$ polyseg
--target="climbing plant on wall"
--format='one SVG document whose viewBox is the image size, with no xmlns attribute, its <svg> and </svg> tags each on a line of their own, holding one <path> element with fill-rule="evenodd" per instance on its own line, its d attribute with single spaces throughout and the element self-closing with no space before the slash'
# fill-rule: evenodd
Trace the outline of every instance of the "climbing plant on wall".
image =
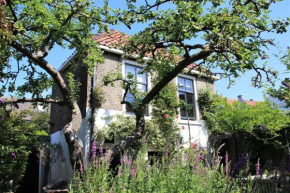
<svg viewBox="0 0 290 193">
<path fill-rule="evenodd" d="M 179 130 L 178 126 L 177 121 L 179 102 L 176 93 L 177 92 L 176 87 L 173 83 L 169 83 L 168 85 L 164 87 L 154 100 L 151 102 L 152 107 L 152 111 L 150 114 L 151 119 L 146 120 L 145 138 L 148 144 L 161 151 L 167 148 L 173 148 L 176 143 L 179 139 Z M 114 136 L 114 139 L 120 139 L 126 136 L 132 132 L 135 128 L 135 117 L 126 115 L 116 115 L 116 121 L 109 123 L 104 129 L 98 130 L 95 134 L 95 138 L 99 140 L 103 137 L 103 138 L 112 139 Z M 135 147 L 139 147 L 137 142 Z"/>
</svg>

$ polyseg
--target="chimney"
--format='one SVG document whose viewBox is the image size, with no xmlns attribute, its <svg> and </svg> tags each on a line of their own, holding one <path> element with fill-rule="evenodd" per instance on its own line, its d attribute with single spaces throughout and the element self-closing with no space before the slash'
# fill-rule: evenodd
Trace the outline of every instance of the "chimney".
<svg viewBox="0 0 290 193">
<path fill-rule="evenodd" d="M 245 103 L 244 98 L 243 100 L 242 95 L 238 95 L 238 101 L 242 103 Z"/>
<path fill-rule="evenodd" d="M 250 101 L 253 101 L 253 99 L 250 99 Z"/>
</svg>

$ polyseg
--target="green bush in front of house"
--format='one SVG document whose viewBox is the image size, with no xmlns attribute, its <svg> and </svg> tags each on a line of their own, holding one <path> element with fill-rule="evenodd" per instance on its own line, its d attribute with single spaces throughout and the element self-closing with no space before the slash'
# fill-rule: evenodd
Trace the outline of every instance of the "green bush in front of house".
<svg viewBox="0 0 290 193">
<path fill-rule="evenodd" d="M 273 141 L 273 139 L 281 137 L 281 129 L 289 127 L 290 123 L 290 117 L 288 114 L 281 110 L 274 104 L 270 101 L 266 100 L 262 102 L 258 102 L 253 106 L 243 103 L 237 101 L 231 104 L 227 103 L 227 100 L 216 94 L 213 94 L 212 91 L 206 89 L 199 93 L 198 102 L 200 106 L 200 110 L 204 120 L 206 120 L 207 125 L 211 135 L 218 135 L 244 133 L 249 133 L 253 135 L 258 139 L 260 135 L 265 137 L 259 139 L 263 140 L 266 144 L 270 139 L 277 145 L 282 144 L 277 141 Z"/>
<path fill-rule="evenodd" d="M 23 120 L 23 117 L 27 116 L 28 111 L 22 112 L 8 110 L 4 110 L 4 108 L 0 108 L 0 192 L 16 191 L 19 181 L 21 180 L 25 172 L 27 161 L 29 155 L 33 145 L 36 141 L 36 137 L 35 132 L 36 125 L 29 122 Z"/>
</svg>

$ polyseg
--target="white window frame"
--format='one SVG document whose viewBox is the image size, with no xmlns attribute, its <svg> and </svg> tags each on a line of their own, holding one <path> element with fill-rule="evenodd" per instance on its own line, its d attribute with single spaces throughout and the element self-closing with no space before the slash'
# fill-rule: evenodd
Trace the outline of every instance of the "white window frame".
<svg viewBox="0 0 290 193">
<path fill-rule="evenodd" d="M 147 65 L 145 64 L 143 64 L 143 65 L 131 60 L 122 60 L 122 74 L 124 78 L 126 76 L 125 72 L 126 74 L 126 64 L 143 68 Z M 147 74 L 147 92 L 149 92 L 150 91 L 152 87 L 151 80 L 151 76 L 148 72 Z M 124 115 L 128 114 L 126 115 L 131 115 L 134 113 L 130 113 L 126 112 L 126 104 L 122 104 L 122 111 L 126 114 Z M 145 117 L 150 117 L 152 110 L 152 109 L 151 105 L 148 105 L 148 115 L 145 115 Z M 123 90 L 122 88 L 122 99 L 123 99 L 125 92 L 124 88 Z"/>
<path fill-rule="evenodd" d="M 199 109 L 198 103 L 197 101 L 198 97 L 197 92 L 196 77 L 184 74 L 180 74 L 175 78 L 176 82 L 176 86 L 178 87 L 178 77 L 184 78 L 192 80 L 193 86 L 194 98 L 195 114 L 195 120 L 189 120 L 189 123 L 192 124 L 198 124 L 200 123 L 196 123 L 200 120 Z M 181 115 L 179 112 L 178 116 L 179 123 L 186 124 L 188 123 L 188 120 L 182 119 L 181 120 Z M 179 91 L 177 88 L 177 94 L 179 100 Z M 180 113 L 180 107 L 178 110 L 179 110 Z"/>
</svg>

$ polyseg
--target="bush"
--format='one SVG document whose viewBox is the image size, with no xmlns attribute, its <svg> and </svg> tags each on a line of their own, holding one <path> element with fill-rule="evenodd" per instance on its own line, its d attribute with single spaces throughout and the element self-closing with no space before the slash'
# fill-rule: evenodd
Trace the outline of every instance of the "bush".
<svg viewBox="0 0 290 193">
<path fill-rule="evenodd" d="M 70 193 L 95 192 L 154 192 L 208 192 L 250 192 L 252 185 L 250 178 L 242 176 L 243 172 L 235 178 L 231 178 L 229 170 L 229 163 L 227 163 L 225 171 L 222 165 L 220 165 L 221 157 L 214 157 L 212 162 L 209 161 L 208 156 L 202 153 L 193 145 L 191 148 L 169 153 L 165 152 L 161 158 L 152 157 L 146 160 L 146 145 L 142 148 L 135 160 L 126 155 L 121 158 L 117 174 L 109 170 L 109 163 L 100 158 L 96 158 L 96 148 L 93 148 L 93 154 L 91 162 L 88 167 L 83 169 L 82 174 L 76 174 L 70 187 Z"/>
<path fill-rule="evenodd" d="M 22 178 L 25 172 L 28 157 L 33 144 L 35 143 L 36 137 L 34 133 L 34 125 L 21 119 L 25 117 L 27 112 L 21 112 L 21 113 L 14 111 L 8 111 L 1 107 L 0 112 L 0 167 L 0 192 L 14 191 L 18 188 L 18 183 Z"/>
</svg>

